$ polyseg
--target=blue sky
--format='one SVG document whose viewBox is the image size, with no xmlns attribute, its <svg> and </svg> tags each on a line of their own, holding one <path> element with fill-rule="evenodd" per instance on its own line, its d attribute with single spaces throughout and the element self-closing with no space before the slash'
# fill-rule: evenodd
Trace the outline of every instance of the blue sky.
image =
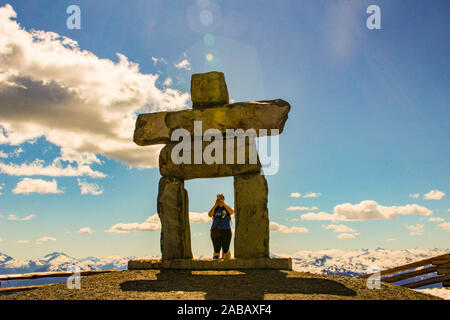
<svg viewBox="0 0 450 320">
<path fill-rule="evenodd" d="M 132 141 L 132 127 L 137 113 L 190 107 L 189 93 L 190 74 L 215 70 L 225 72 L 230 97 L 235 101 L 259 100 L 281 98 L 292 104 L 289 119 L 280 138 L 280 169 L 276 175 L 269 176 L 269 215 L 272 222 L 271 251 L 277 253 L 293 253 L 300 250 L 375 248 L 447 248 L 450 239 L 449 164 L 449 23 L 450 7 L 448 1 L 276 1 L 135 1 L 128 3 L 121 1 L 0 1 L 0 193 L 0 251 L 19 258 L 36 257 L 51 251 L 63 251 L 74 256 L 159 255 L 159 231 L 104 232 L 117 224 L 141 224 L 156 213 L 157 188 L 160 175 L 157 166 L 157 149 L 136 147 Z M 186 182 L 192 212 L 202 213 L 210 209 L 218 192 L 224 192 L 228 204 L 233 204 L 232 178 L 194 180 Z M 209 222 L 191 222 L 194 255 L 210 255 Z M 381 30 L 369 30 L 366 26 L 368 4 L 377 4 L 381 10 Z M 78 4 L 81 10 L 81 30 L 68 30 L 66 7 Z M 54 38 L 48 33 L 33 33 L 40 41 L 30 39 L 32 30 L 51 32 L 67 38 Z M 359 221 L 344 221 L 351 214 L 357 215 Z M 296 232 L 292 227 L 306 228 L 307 232 Z M 307 207 L 287 211 L 288 207 Z M 303 197 L 310 192 L 314 197 Z"/>
</svg>

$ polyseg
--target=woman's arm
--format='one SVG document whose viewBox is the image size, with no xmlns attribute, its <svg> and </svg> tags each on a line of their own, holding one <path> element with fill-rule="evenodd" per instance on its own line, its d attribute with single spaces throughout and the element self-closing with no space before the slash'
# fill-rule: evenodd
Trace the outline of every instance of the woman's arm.
<svg viewBox="0 0 450 320">
<path fill-rule="evenodd" d="M 223 205 L 230 215 L 234 214 L 234 209 L 229 206 L 225 203 L 223 203 Z"/>
<path fill-rule="evenodd" d="M 216 208 L 218 205 L 218 201 L 216 201 L 216 202 L 213 206 L 208 213 L 208 216 L 211 217 L 214 215 L 214 212 Z"/>
</svg>

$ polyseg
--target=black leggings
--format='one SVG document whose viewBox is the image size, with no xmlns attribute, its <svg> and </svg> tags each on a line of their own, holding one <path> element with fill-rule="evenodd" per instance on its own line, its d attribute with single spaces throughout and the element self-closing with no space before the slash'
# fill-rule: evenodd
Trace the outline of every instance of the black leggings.
<svg viewBox="0 0 450 320">
<path fill-rule="evenodd" d="M 232 234 L 231 229 L 220 229 L 216 227 L 216 228 L 212 229 L 210 235 L 211 233 L 211 237 L 213 244 L 215 254 L 216 253 L 220 253 L 221 249 L 223 249 L 223 253 L 227 253 L 229 250 Z"/>
</svg>

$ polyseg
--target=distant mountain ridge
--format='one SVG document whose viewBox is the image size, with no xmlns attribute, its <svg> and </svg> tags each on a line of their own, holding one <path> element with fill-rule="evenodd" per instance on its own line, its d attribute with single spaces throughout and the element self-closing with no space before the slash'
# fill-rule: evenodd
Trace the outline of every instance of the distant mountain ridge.
<svg viewBox="0 0 450 320">
<path fill-rule="evenodd" d="M 275 254 L 271 254 L 272 257 L 278 257 L 291 256 L 294 270 L 299 271 L 323 274 L 332 274 L 350 276 L 357 276 L 366 273 L 370 265 L 377 265 L 381 270 L 447 253 L 449 253 L 450 249 L 445 250 L 439 249 L 412 249 L 394 250 L 378 248 L 376 249 L 369 249 L 347 250 L 331 249 L 316 251 L 300 251 L 291 255 Z M 123 257 L 125 256 L 95 257 L 88 257 L 80 259 L 69 256 L 62 252 L 53 252 L 37 259 L 21 260 L 17 260 L 3 253 L 0 253 L 0 274 L 17 274 L 35 272 L 62 271 L 66 271 L 70 266 L 75 265 L 79 266 L 81 270 L 126 270 L 127 266 L 128 260 L 137 258 L 133 256 Z M 203 255 L 196 258 L 206 258 Z M 158 258 L 157 256 L 153 256 L 148 258 Z"/>
<path fill-rule="evenodd" d="M 325 274 L 351 276 L 349 277 L 358 276 L 367 273 L 370 266 L 376 266 L 381 270 L 383 270 L 440 255 L 450 253 L 450 249 L 412 249 L 394 250 L 379 248 L 375 249 L 369 249 L 347 250 L 331 249 L 316 251 L 300 251 L 290 256 L 292 259 L 293 269 L 297 271 Z"/>
<path fill-rule="evenodd" d="M 17 274 L 37 272 L 48 272 L 67 271 L 69 267 L 75 265 L 81 268 L 79 270 L 123 270 L 127 269 L 128 260 L 135 257 L 129 257 L 115 256 L 103 258 L 89 257 L 81 259 L 73 258 L 62 252 L 53 252 L 37 259 L 21 260 L 17 260 L 5 254 L 0 253 L 0 274 Z"/>
</svg>

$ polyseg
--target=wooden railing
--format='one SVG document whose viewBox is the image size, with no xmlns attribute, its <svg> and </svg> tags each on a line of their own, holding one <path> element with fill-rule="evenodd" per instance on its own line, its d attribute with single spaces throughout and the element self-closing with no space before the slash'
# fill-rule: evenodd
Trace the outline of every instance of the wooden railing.
<svg viewBox="0 0 450 320">
<path fill-rule="evenodd" d="M 450 287 L 450 254 L 444 254 L 439 256 L 438 256 L 407 264 L 389 269 L 380 272 L 381 282 L 392 283 L 404 280 L 415 278 L 415 277 L 432 273 L 437 273 L 437 275 L 421 280 L 414 281 L 400 285 L 409 288 L 415 288 L 438 283 L 442 283 L 444 287 Z M 360 276 L 357 278 L 367 278 L 374 274 L 373 273 Z"/>
<path fill-rule="evenodd" d="M 14 287 L 1 288 L 1 281 L 18 280 L 29 280 L 43 278 L 69 277 L 74 275 L 74 272 L 43 272 L 41 273 L 15 274 L 11 275 L 0 275 L 0 293 L 8 293 L 29 290 L 33 289 L 53 285 L 49 284 L 26 286 Z M 81 276 L 88 276 L 105 273 L 114 272 L 118 272 L 115 270 L 103 270 L 101 271 L 81 271 L 77 273 Z"/>
</svg>

